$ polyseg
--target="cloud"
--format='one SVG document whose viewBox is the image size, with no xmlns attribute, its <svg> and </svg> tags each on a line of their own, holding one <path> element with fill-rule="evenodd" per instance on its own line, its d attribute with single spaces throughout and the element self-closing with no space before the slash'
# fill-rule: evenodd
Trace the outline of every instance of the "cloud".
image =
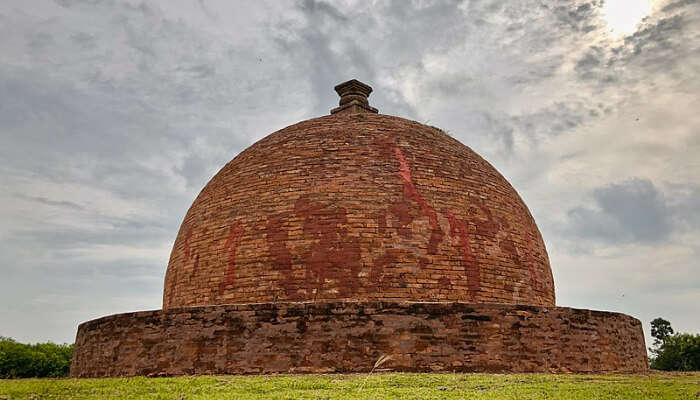
<svg viewBox="0 0 700 400">
<path fill-rule="evenodd" d="M 640 73 L 662 75 L 686 66 L 684 60 L 697 58 L 691 54 L 696 47 L 684 42 L 683 38 L 692 36 L 699 20 L 700 3 L 681 1 L 667 5 L 641 22 L 639 28 L 632 34 L 623 38 L 621 43 L 608 36 L 587 47 L 583 55 L 576 61 L 575 68 L 579 79 L 597 81 L 602 85 L 614 84 L 621 79 L 634 84 Z"/>
<path fill-rule="evenodd" d="M 60 207 L 65 207 L 70 208 L 76 210 L 82 210 L 85 208 L 80 205 L 70 201 L 60 200 L 58 201 L 49 199 L 45 197 L 27 196 L 23 194 L 19 193 L 15 193 L 14 196 L 22 199 L 46 205 Z"/>
<path fill-rule="evenodd" d="M 173 224 L 164 227 L 162 219 L 147 219 L 142 216 L 128 219 L 110 218 L 101 218 L 95 215 L 92 219 L 94 224 L 91 229 L 81 228 L 71 228 L 60 225 L 44 224 L 41 229 L 35 228 L 28 230 L 18 229 L 13 232 L 11 238 L 5 239 L 8 243 L 17 246 L 40 246 L 44 249 L 78 249 L 98 245 L 129 245 L 136 246 L 159 245 L 173 238 L 174 232 L 178 227 Z"/>
<path fill-rule="evenodd" d="M 337 103 L 337 96 L 328 89 L 352 76 L 367 81 L 375 81 L 375 72 L 371 66 L 370 56 L 357 39 L 355 28 L 348 21 L 354 22 L 358 19 L 357 15 L 353 16 L 326 2 L 313 0 L 305 0 L 296 3 L 295 11 L 296 20 L 289 19 L 280 24 L 275 37 L 276 43 L 283 52 L 292 59 L 296 68 L 303 68 L 306 84 L 310 85 L 313 94 L 311 98 L 316 112 L 324 114 L 328 112 L 327 108 Z M 344 30 L 336 29 L 340 26 L 346 26 Z M 369 20 L 364 23 L 373 22 Z"/>
<path fill-rule="evenodd" d="M 672 211 L 667 205 L 662 193 L 647 179 L 634 179 L 613 184 L 595 189 L 592 194 L 596 208 L 578 207 L 569 210 L 568 214 L 571 224 L 571 228 L 575 235 L 585 238 L 594 238 L 609 242 L 627 242 L 631 241 L 648 242 L 656 242 L 666 239 L 672 230 Z"/>
<path fill-rule="evenodd" d="M 590 32 L 599 28 L 599 21 L 597 17 L 603 1 L 592 1 L 590 2 L 556 2 L 552 5 L 545 3 L 541 6 L 547 8 L 551 8 L 561 25 L 575 32 L 584 33 Z"/>
<path fill-rule="evenodd" d="M 700 185 L 672 185 L 671 188 L 675 193 L 675 202 L 669 206 L 673 213 L 675 222 L 681 231 L 695 231 L 700 230 Z"/>
<path fill-rule="evenodd" d="M 665 12 L 674 11 L 678 9 L 685 9 L 689 6 L 697 6 L 698 4 L 697 0 L 680 0 L 678 1 L 673 1 L 666 4 L 661 10 L 661 11 Z"/>
<path fill-rule="evenodd" d="M 693 237 L 700 234 L 700 188 L 696 185 L 669 185 L 670 197 L 648 179 L 634 178 L 596 188 L 591 192 L 592 205 L 575 207 L 568 210 L 566 224 L 562 230 L 564 234 L 572 239 L 584 239 L 594 241 L 597 247 L 616 244 L 627 245 L 631 243 L 657 246 L 678 244 L 684 234 Z M 583 243 L 575 242 L 572 246 L 581 249 Z M 695 251 L 700 251 L 700 247 L 695 247 Z"/>
<path fill-rule="evenodd" d="M 510 122 L 517 133 L 536 142 L 572 132 L 577 128 L 585 124 L 589 121 L 610 112 L 609 108 L 606 109 L 603 104 L 595 104 L 589 100 L 572 98 L 565 101 L 558 101 L 551 104 L 544 105 L 541 109 L 531 111 L 523 115 L 514 115 L 510 117 Z"/>
</svg>

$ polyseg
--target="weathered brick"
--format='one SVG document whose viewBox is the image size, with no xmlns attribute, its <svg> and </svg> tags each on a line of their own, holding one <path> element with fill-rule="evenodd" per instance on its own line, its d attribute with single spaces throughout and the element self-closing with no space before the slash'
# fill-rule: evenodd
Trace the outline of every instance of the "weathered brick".
<svg viewBox="0 0 700 400">
<path fill-rule="evenodd" d="M 428 302 L 440 295 L 444 300 L 555 305 L 554 287 L 546 249 L 532 216 L 513 188 L 495 169 L 473 151 L 437 129 L 397 117 L 369 113 L 353 114 L 343 112 L 294 124 L 259 141 L 233 159 L 207 184 L 187 213 L 171 253 L 164 288 L 164 308 L 213 304 L 316 300 L 377 300 L 399 298 Z M 394 268 L 404 265 L 411 268 L 411 280 L 394 275 Z M 456 271 L 437 286 L 435 273 L 437 269 Z"/>
<path fill-rule="evenodd" d="M 248 148 L 227 164 L 207 184 L 188 211 L 173 246 L 164 284 L 163 310 L 115 315 L 84 323 L 79 327 L 71 372 L 75 377 L 142 375 L 303 372 L 367 372 L 381 354 L 394 357 L 384 366 L 397 371 L 634 372 L 647 370 L 644 340 L 639 320 L 620 314 L 555 307 L 554 284 L 545 245 L 530 212 L 510 184 L 484 159 L 439 129 L 396 117 L 380 115 L 365 100 L 372 88 L 352 81 L 340 86 L 344 94 L 332 115 L 304 121 L 274 133 Z"/>
<path fill-rule="evenodd" d="M 381 367 L 396 371 L 585 372 L 642 372 L 648 368 L 641 325 L 639 321 L 623 314 L 558 307 L 531 306 L 525 311 L 514 305 L 449 303 L 334 302 L 330 303 L 290 303 L 206 306 L 114 315 L 83 323 L 79 329 L 71 375 L 77 377 L 148 375 L 344 372 L 367 372 L 381 355 L 391 355 L 392 359 Z"/>
</svg>

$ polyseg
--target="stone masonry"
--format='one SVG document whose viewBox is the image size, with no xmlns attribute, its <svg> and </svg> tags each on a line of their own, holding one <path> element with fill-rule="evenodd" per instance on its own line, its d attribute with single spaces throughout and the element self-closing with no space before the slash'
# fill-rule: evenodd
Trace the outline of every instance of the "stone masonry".
<svg viewBox="0 0 700 400">
<path fill-rule="evenodd" d="M 479 155 L 438 128 L 379 113 L 367 100 L 373 88 L 353 79 L 334 87 L 340 96 L 339 105 L 327 116 L 300 122 L 269 135 L 236 156 L 209 181 L 188 210 L 173 245 L 164 283 L 163 310 L 113 315 L 83 323 L 78 330 L 71 373 L 73 377 L 204 374 L 368 372 L 380 356 L 392 356 L 382 367 L 395 371 L 564 372 L 642 372 L 648 368 L 641 322 L 624 314 L 556 307 L 553 277 L 544 241 L 528 208 L 507 180 Z"/>
<path fill-rule="evenodd" d="M 324 372 L 368 372 L 381 355 L 393 357 L 381 367 L 393 371 L 570 372 L 639 372 L 647 369 L 646 354 L 641 325 L 637 319 L 621 314 L 568 308 L 514 305 L 448 303 L 389 303 L 385 302 L 339 303 L 294 303 L 211 306 L 112 315 L 80 325 L 71 375 L 77 377 L 152 375 L 293 373 Z"/>
</svg>

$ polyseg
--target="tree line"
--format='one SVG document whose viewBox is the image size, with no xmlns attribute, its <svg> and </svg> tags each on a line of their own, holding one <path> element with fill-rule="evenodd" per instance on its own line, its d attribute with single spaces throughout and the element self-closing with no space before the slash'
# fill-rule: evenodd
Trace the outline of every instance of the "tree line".
<svg viewBox="0 0 700 400">
<path fill-rule="evenodd" d="M 73 344 L 64 344 L 44 343 L 28 344 L 20 343 L 10 338 L 0 336 L 0 378 L 6 379 L 11 378 L 50 377 L 65 377 L 69 374 L 73 351 Z"/>
</svg>

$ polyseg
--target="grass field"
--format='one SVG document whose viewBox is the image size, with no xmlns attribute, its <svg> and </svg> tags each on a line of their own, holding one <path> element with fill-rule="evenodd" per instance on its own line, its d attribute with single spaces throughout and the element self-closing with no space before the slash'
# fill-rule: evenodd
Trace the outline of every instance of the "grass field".
<svg viewBox="0 0 700 400">
<path fill-rule="evenodd" d="M 500 399 L 667 399 L 690 400 L 700 399 L 700 373 L 688 374 L 615 375 L 483 374 L 418 374 L 388 373 L 371 375 L 302 375 L 280 376 L 211 376 L 163 378 L 57 379 L 36 379 L 0 380 L 0 399 L 231 399 Z"/>
</svg>

